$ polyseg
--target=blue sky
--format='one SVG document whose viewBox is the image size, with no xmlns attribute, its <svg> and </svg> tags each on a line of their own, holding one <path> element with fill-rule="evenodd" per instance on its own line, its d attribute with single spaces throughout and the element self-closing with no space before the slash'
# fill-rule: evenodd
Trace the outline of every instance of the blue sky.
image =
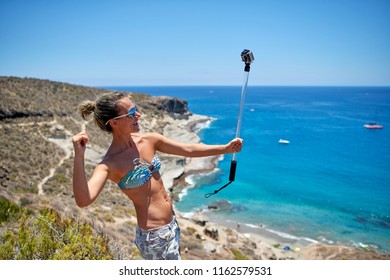
<svg viewBox="0 0 390 280">
<path fill-rule="evenodd" d="M 188 1 L 110 0 L 106 1 L 0 0 L 0 76 L 34 77 L 89 86 L 174 85 L 242 85 L 244 63 L 240 59 L 240 52 L 246 48 L 254 53 L 255 59 L 250 72 L 249 85 L 390 85 L 390 0 L 308 0 L 206 1 L 200 0 Z"/>
</svg>

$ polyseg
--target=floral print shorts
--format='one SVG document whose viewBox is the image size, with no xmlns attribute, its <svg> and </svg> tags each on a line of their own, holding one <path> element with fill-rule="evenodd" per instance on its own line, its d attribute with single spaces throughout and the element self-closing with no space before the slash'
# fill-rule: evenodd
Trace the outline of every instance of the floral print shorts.
<svg viewBox="0 0 390 280">
<path fill-rule="evenodd" d="M 139 250 L 143 258 L 147 260 L 180 260 L 180 229 L 174 214 L 172 222 L 166 225 L 160 227 L 147 230 L 142 229 L 137 226 L 136 231 L 136 235 L 135 244 Z"/>
</svg>

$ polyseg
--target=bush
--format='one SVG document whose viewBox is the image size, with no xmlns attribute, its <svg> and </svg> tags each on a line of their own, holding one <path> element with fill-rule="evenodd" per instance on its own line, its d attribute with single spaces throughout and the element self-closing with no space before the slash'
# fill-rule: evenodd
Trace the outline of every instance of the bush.
<svg viewBox="0 0 390 280">
<path fill-rule="evenodd" d="M 242 252 L 236 249 L 231 249 L 231 253 L 232 252 L 234 256 L 234 260 L 248 260 L 248 258 L 241 253 Z"/>
<path fill-rule="evenodd" d="M 191 235 L 193 235 L 197 230 L 195 228 L 191 227 L 188 227 L 186 228 L 187 230 L 190 234 Z"/>
<path fill-rule="evenodd" d="M 3 222 L 8 222 L 14 219 L 16 220 L 20 217 L 22 210 L 18 205 L 12 202 L 11 202 L 4 197 L 0 195 L 0 224 L 5 223 Z"/>
<path fill-rule="evenodd" d="M 32 200 L 31 202 L 28 198 L 25 197 L 21 197 L 23 198 L 20 198 L 19 202 L 21 207 L 26 206 L 32 204 Z"/>
<path fill-rule="evenodd" d="M 0 259 L 33 260 L 39 260 L 43 259 L 48 260 L 52 259 L 57 260 L 61 259 L 72 260 L 92 260 L 113 259 L 113 256 L 109 250 L 108 239 L 101 233 L 97 233 L 89 224 L 74 220 L 75 219 L 61 217 L 56 211 L 49 209 L 45 209 L 38 217 L 30 216 L 25 214 L 19 219 L 20 225 L 18 231 L 8 230 L 1 239 L 0 246 Z"/>
</svg>

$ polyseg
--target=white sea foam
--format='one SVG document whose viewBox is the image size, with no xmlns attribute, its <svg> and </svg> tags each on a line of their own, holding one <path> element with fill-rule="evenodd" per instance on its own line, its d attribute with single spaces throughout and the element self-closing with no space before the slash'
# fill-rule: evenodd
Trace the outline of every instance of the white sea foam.
<svg viewBox="0 0 390 280">
<path fill-rule="evenodd" d="M 186 196 L 188 195 L 188 188 L 183 189 L 180 193 L 179 192 L 178 199 L 181 200 Z"/>
<path fill-rule="evenodd" d="M 367 244 L 360 242 L 353 241 L 351 240 L 348 244 L 352 247 L 358 248 L 369 249 L 377 250 L 380 248 L 376 245 L 372 244 Z"/>
<path fill-rule="evenodd" d="M 318 241 L 310 238 L 304 237 L 300 237 L 296 236 L 283 232 L 282 232 L 267 228 L 266 230 L 283 238 L 300 241 L 306 241 L 310 243 L 319 243 Z"/>
<path fill-rule="evenodd" d="M 318 243 L 319 241 L 306 237 L 300 237 L 283 232 L 268 228 L 267 227 L 266 225 L 262 224 L 256 225 L 248 223 L 243 225 L 246 226 L 246 227 L 254 229 L 264 230 L 267 232 L 282 238 L 285 239 L 300 241 L 300 242 L 304 241 L 310 243 Z M 232 222 L 234 221 L 229 221 Z"/>
<path fill-rule="evenodd" d="M 332 240 L 330 240 L 324 237 L 325 236 L 320 236 L 319 238 L 321 242 L 329 244 L 334 244 L 334 241 Z"/>
<path fill-rule="evenodd" d="M 194 213 L 195 212 L 180 212 L 181 216 L 183 216 L 185 218 L 189 219 L 193 217 Z"/>
<path fill-rule="evenodd" d="M 215 173 L 220 172 L 220 169 L 218 168 L 214 168 L 216 169 L 211 170 L 208 172 L 201 172 L 187 176 L 185 177 L 185 181 L 188 185 L 187 187 L 183 188 L 178 196 L 180 201 L 181 200 L 184 199 L 182 198 L 188 195 L 188 191 L 196 186 L 196 178 L 198 177 L 202 177 L 211 175 Z"/>
<path fill-rule="evenodd" d="M 185 176 L 185 181 L 188 185 L 187 187 L 182 189 L 178 196 L 179 200 L 180 200 L 184 199 L 182 198 L 188 195 L 188 191 L 194 187 L 195 187 L 195 183 L 194 176 L 195 175 Z"/>
<path fill-rule="evenodd" d="M 192 186 L 196 184 L 195 183 L 194 175 L 189 175 L 191 176 L 187 176 L 185 179 L 185 181 L 188 185 Z"/>
<path fill-rule="evenodd" d="M 192 131 L 197 134 L 198 133 L 202 130 L 210 127 L 212 122 L 218 119 L 214 118 L 211 118 L 211 117 L 206 120 L 207 121 L 198 122 L 192 127 Z"/>
<path fill-rule="evenodd" d="M 261 227 L 256 225 L 250 224 L 244 224 L 248 227 L 253 228 L 261 228 Z"/>
</svg>

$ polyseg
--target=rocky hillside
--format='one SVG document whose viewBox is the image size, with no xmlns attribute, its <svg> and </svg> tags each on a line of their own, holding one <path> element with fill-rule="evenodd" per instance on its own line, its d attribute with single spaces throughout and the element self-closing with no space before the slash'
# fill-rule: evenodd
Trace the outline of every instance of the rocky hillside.
<svg viewBox="0 0 390 280">
<path fill-rule="evenodd" d="M 76 110 L 78 104 L 85 99 L 94 100 L 96 96 L 108 90 L 79 86 L 58 82 L 28 78 L 8 77 L 0 77 L 0 150 L 1 154 L 0 173 L 0 259 L 69 259 L 73 258 L 90 259 L 140 259 L 139 254 L 133 243 L 136 223 L 135 211 L 132 203 L 113 183 L 108 182 L 98 199 L 91 205 L 82 209 L 78 208 L 74 201 L 72 186 L 73 150 L 71 136 L 83 130 L 87 130 L 90 140 L 85 159 L 87 177 L 91 174 L 95 165 L 103 156 L 111 140 L 111 136 L 100 131 L 92 121 L 86 122 L 78 114 Z M 156 131 L 176 140 L 186 142 L 199 142 L 198 137 L 190 130 L 196 123 L 210 121 L 208 117 L 196 116 L 187 111 L 187 101 L 168 97 L 155 97 L 142 93 L 129 92 L 130 97 L 139 107 L 142 113 L 141 126 L 144 131 Z M 248 249 L 252 243 L 245 238 L 227 247 L 227 235 L 223 238 L 222 230 L 219 241 L 204 234 L 206 229 L 182 217 L 178 217 L 181 225 L 182 248 L 186 250 L 183 259 L 227 259 L 240 258 L 261 259 L 258 253 Z M 186 159 L 174 156 L 160 155 L 162 163 L 161 175 L 168 190 L 173 198 L 177 195 L 180 183 L 184 184 L 183 175 L 188 166 Z M 267 258 L 273 257 L 271 249 L 267 253 Z M 209 164 L 211 169 L 215 164 L 212 159 Z M 92 246 L 95 239 L 98 248 Z M 195 170 L 199 168 L 199 164 L 194 164 Z M 89 237 L 83 236 L 92 230 Z"/>
<path fill-rule="evenodd" d="M 0 151 L 1 155 L 0 170 L 0 259 L 140 259 L 138 251 L 133 244 L 136 222 L 134 207 L 129 199 L 120 192 L 119 188 L 108 182 L 98 199 L 89 207 L 81 209 L 75 205 L 72 188 L 73 150 L 71 140 L 72 135 L 86 129 L 90 138 L 85 160 L 87 177 L 104 154 L 111 140 L 111 136 L 100 131 L 92 121 L 87 122 L 81 119 L 76 110 L 78 104 L 85 99 L 94 100 L 96 96 L 108 90 L 30 78 L 0 77 Z M 263 239 L 242 234 L 233 229 L 220 226 L 202 218 L 190 220 L 178 215 L 181 230 L 183 259 L 390 259 L 389 255 L 335 246 L 326 246 L 322 244 L 315 244 L 299 251 L 285 251 L 282 244 L 272 244 Z M 192 115 L 187 109 L 187 101 L 166 97 L 154 97 L 141 93 L 128 92 L 132 99 L 141 109 L 142 117 L 141 122 L 143 131 L 156 131 L 179 141 L 190 142 L 200 141 L 190 128 L 197 123 L 210 120 L 204 117 Z M 215 167 L 215 159 L 199 162 L 173 156 L 161 155 L 162 165 L 160 172 L 171 196 L 175 197 L 181 184 L 185 185 L 185 174 Z"/>
<path fill-rule="evenodd" d="M 71 187 L 72 165 L 72 157 L 71 136 L 86 128 L 91 138 L 91 146 L 86 157 L 86 166 L 88 173 L 92 172 L 93 168 L 110 142 L 110 135 L 101 133 L 92 121 L 86 122 L 79 116 L 76 110 L 78 104 L 85 99 L 94 100 L 96 96 L 108 90 L 79 86 L 58 82 L 28 78 L 6 77 L 0 77 L 0 150 L 1 154 L 0 175 L 0 197 L 25 208 L 35 210 L 47 207 L 54 209 L 64 214 L 70 214 L 93 223 L 96 228 L 105 228 L 114 240 L 124 243 L 122 248 L 127 248 L 127 254 L 121 253 L 121 258 L 134 258 L 133 254 L 134 250 L 132 243 L 127 240 L 133 240 L 135 221 L 133 205 L 113 184 L 108 183 L 102 194 L 94 204 L 85 209 L 80 209 L 75 206 Z M 128 92 L 132 99 L 141 109 L 144 130 L 150 130 L 162 132 L 170 116 L 184 118 L 191 115 L 187 110 L 187 102 L 179 99 L 164 97 L 152 97 L 147 94 Z M 8 226 L 3 221 L 0 228 L 0 236 Z"/>
</svg>

